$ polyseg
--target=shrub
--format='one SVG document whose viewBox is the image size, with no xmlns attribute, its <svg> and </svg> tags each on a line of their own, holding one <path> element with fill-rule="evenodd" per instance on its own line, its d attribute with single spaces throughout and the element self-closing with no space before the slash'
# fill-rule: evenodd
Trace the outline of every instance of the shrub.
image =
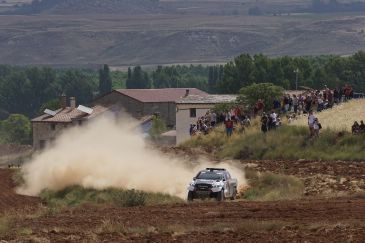
<svg viewBox="0 0 365 243">
<path fill-rule="evenodd" d="M 265 201 L 270 200 L 282 200 L 295 199 L 300 198 L 303 194 L 304 186 L 303 182 L 299 179 L 293 176 L 275 174 L 270 172 L 266 172 L 260 173 L 246 168 L 246 176 L 249 182 L 250 187 L 247 191 L 243 192 L 243 198 L 250 200 L 261 200 Z"/>
<path fill-rule="evenodd" d="M 82 204 L 86 203 L 101 204 L 107 203 L 112 204 L 123 207 L 128 207 L 167 203 L 174 202 L 178 202 L 182 199 L 170 195 L 159 193 L 152 193 L 136 190 L 127 190 L 114 188 L 110 188 L 102 190 L 91 189 L 89 188 L 84 188 L 80 186 L 72 186 L 59 191 L 45 190 L 40 194 L 41 199 L 51 206 L 73 206 Z"/>
<path fill-rule="evenodd" d="M 5 235 L 8 231 L 10 229 L 10 225 L 11 221 L 9 217 L 7 216 L 1 216 L 0 219 L 0 236 Z"/>
</svg>

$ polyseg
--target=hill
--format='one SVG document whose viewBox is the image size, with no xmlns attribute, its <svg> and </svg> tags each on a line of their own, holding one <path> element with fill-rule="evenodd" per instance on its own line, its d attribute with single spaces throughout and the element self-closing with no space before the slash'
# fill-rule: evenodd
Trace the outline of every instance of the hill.
<svg viewBox="0 0 365 243">
<path fill-rule="evenodd" d="M 229 0 L 222 1 L 208 0 L 168 0 L 45 0 L 31 5 L 20 5 L 12 11 L 0 16 L 0 63 L 23 65 L 34 64 L 43 64 L 55 66 L 91 65 L 105 63 L 116 66 L 172 64 L 183 63 L 220 63 L 225 62 L 242 53 L 262 53 L 273 56 L 282 55 L 314 55 L 329 54 L 348 55 L 365 48 L 365 20 L 361 13 L 333 13 L 329 14 L 307 13 L 294 14 L 293 10 L 307 6 L 309 1 L 296 1 L 288 3 L 284 1 L 262 2 L 271 11 L 278 11 L 278 13 L 268 13 L 261 16 L 250 16 L 247 11 L 257 3 L 252 1 L 244 2 Z"/>
<path fill-rule="evenodd" d="M 41 13 L 54 14 L 79 14 L 102 13 L 130 14 L 141 13 L 155 13 L 160 12 L 161 7 L 158 0 L 42 0 L 38 1 L 33 1 L 29 3 L 22 4 L 14 9 L 7 12 L 9 14 L 37 14 Z"/>
<path fill-rule="evenodd" d="M 351 131 L 351 127 L 355 121 L 365 120 L 364 108 L 365 106 L 365 99 L 361 99 L 359 100 L 354 100 L 335 106 L 331 109 L 315 114 L 318 118 L 324 128 L 329 128 L 337 130 L 342 130 Z M 291 124 L 295 125 L 307 125 L 307 116 L 303 116 Z"/>
</svg>

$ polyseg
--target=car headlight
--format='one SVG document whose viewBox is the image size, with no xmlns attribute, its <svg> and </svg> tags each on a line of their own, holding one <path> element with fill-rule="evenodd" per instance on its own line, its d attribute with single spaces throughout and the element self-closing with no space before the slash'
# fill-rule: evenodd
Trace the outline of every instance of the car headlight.
<svg viewBox="0 0 365 243">
<path fill-rule="evenodd" d="M 194 182 L 190 182 L 189 186 L 195 186 L 195 182 L 193 181 Z"/>
<path fill-rule="evenodd" d="M 217 188 L 223 186 L 220 184 L 213 184 L 212 186 L 213 188 Z"/>
</svg>

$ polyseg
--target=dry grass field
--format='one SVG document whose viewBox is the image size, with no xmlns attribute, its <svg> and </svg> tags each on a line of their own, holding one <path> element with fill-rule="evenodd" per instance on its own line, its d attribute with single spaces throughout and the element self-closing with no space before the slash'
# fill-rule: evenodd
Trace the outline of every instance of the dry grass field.
<svg viewBox="0 0 365 243">
<path fill-rule="evenodd" d="M 355 121 L 365 120 L 365 99 L 360 99 L 358 100 L 354 100 L 335 106 L 331 109 L 320 112 L 315 114 L 318 118 L 324 129 L 325 128 L 329 128 L 337 130 L 342 130 L 351 131 L 351 127 Z M 307 126 L 307 116 L 302 116 L 297 120 L 292 123 L 292 125 L 302 125 Z"/>
</svg>

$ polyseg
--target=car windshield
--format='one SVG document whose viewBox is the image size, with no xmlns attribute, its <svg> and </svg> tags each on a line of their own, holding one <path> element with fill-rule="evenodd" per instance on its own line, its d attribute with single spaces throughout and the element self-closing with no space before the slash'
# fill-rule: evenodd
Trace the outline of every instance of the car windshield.
<svg viewBox="0 0 365 243">
<path fill-rule="evenodd" d="M 221 180 L 222 178 L 222 174 L 218 174 L 214 172 L 200 172 L 197 176 L 196 178 L 198 179 L 215 180 Z"/>
</svg>

